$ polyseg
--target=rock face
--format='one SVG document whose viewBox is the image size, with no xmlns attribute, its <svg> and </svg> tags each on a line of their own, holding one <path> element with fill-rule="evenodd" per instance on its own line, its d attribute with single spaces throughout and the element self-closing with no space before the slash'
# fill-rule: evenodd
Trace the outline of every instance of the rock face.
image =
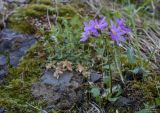
<svg viewBox="0 0 160 113">
<path fill-rule="evenodd" d="M 37 41 L 34 38 L 34 37 L 27 35 L 20 34 L 12 31 L 8 29 L 3 29 L 0 33 L 0 80 L 2 80 L 2 79 L 7 73 L 7 64 L 9 64 L 13 66 L 17 66 L 20 60 L 27 52 L 27 50 Z"/>
<path fill-rule="evenodd" d="M 92 70 L 90 74 L 90 79 L 89 80 L 94 83 L 97 82 L 99 82 L 102 78 L 102 74 L 98 73 L 97 72 Z"/>
<path fill-rule="evenodd" d="M 6 113 L 4 109 L 2 108 L 0 108 L 0 113 Z"/>
<path fill-rule="evenodd" d="M 48 105 L 47 110 L 51 108 L 56 109 L 66 110 L 70 108 L 76 103 L 78 103 L 82 101 L 83 97 L 83 91 L 80 87 L 83 81 L 83 77 L 80 75 L 76 73 L 67 71 L 60 75 L 59 79 L 53 77 L 54 72 L 52 71 L 45 71 L 44 75 L 41 77 L 40 82 L 33 84 L 32 89 L 32 93 L 34 97 L 38 99 L 42 99 L 46 101 Z"/>
<path fill-rule="evenodd" d="M 134 103 L 133 101 L 125 97 L 121 97 L 115 102 L 115 106 L 122 107 L 132 106 Z"/>
<path fill-rule="evenodd" d="M 13 3 L 11 2 L 20 3 L 28 3 L 30 1 L 28 0 L 3 0 L 6 2 Z"/>
<path fill-rule="evenodd" d="M 5 10 L 4 6 L 4 2 L 1 0 L 0 1 L 0 29 L 4 27 L 4 21 L 3 23 L 4 19 L 3 21 L 4 18 L 3 18 Z"/>
</svg>

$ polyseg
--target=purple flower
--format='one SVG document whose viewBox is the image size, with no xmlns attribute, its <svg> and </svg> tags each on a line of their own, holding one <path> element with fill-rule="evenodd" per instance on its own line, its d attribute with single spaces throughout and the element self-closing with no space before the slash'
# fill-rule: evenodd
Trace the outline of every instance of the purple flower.
<svg viewBox="0 0 160 113">
<path fill-rule="evenodd" d="M 97 19 L 93 20 L 90 20 L 89 23 L 85 22 L 84 23 L 85 28 L 84 26 L 84 32 L 82 33 L 81 40 L 79 41 L 85 42 L 91 34 L 93 37 L 98 37 L 101 32 L 103 32 L 107 25 L 108 25 L 105 19 L 105 17 L 102 18 L 98 20 Z"/>
<path fill-rule="evenodd" d="M 89 32 L 85 31 L 87 32 L 83 32 L 80 40 L 82 42 L 86 42 L 84 41 L 88 40 L 88 38 L 91 33 L 88 31 Z"/>
<path fill-rule="evenodd" d="M 113 23 L 112 19 L 111 22 L 110 34 L 112 39 L 112 40 L 116 42 L 118 46 L 120 43 L 120 41 L 125 41 L 124 35 L 132 31 L 130 30 L 132 29 L 130 29 L 126 27 L 124 19 L 118 19 L 117 17 L 116 22 L 117 23 Z"/>
<path fill-rule="evenodd" d="M 95 22 L 95 26 L 94 26 L 96 29 L 101 31 L 102 33 L 108 24 L 106 21 L 106 18 L 104 17 L 99 20 L 96 19 Z"/>
<path fill-rule="evenodd" d="M 127 28 L 125 24 L 125 20 L 123 18 L 121 19 L 117 18 L 116 21 L 116 22 L 121 29 L 126 33 L 132 32 L 131 31 L 131 29 Z"/>
<path fill-rule="evenodd" d="M 121 29 L 121 27 L 117 25 L 117 22 L 115 25 L 111 19 L 111 24 L 110 33 L 112 40 L 116 42 L 118 46 L 120 43 L 120 41 L 124 41 L 125 40 L 124 36 L 125 32 Z"/>
<path fill-rule="evenodd" d="M 82 34 L 80 41 L 83 42 L 87 41 L 89 36 L 92 35 L 96 37 L 99 35 L 98 32 L 94 27 L 95 23 L 94 20 L 90 20 L 89 23 L 85 22 L 84 23 L 85 28 L 84 26 L 84 32 Z"/>
<path fill-rule="evenodd" d="M 94 20 L 90 20 L 89 23 L 85 22 L 84 23 L 84 27 L 85 25 L 84 29 L 85 33 L 87 31 L 92 31 L 94 27 Z"/>
</svg>

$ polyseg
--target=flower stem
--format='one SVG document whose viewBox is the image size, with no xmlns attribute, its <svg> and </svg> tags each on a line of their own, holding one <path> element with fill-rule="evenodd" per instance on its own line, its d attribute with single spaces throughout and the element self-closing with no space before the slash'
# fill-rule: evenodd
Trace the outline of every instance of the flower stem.
<svg viewBox="0 0 160 113">
<path fill-rule="evenodd" d="M 125 84 L 123 76 L 118 64 L 117 51 L 115 45 L 113 44 L 114 51 L 114 55 L 116 67 L 119 73 L 121 79 L 124 84 Z"/>
<path fill-rule="evenodd" d="M 111 66 L 109 64 L 109 68 L 110 78 L 110 92 L 112 95 L 112 77 Z"/>
</svg>

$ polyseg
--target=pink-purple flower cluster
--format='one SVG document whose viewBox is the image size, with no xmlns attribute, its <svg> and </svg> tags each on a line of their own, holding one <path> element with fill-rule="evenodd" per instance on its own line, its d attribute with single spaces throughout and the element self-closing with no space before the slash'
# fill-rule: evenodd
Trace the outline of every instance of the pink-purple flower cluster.
<svg viewBox="0 0 160 113">
<path fill-rule="evenodd" d="M 98 20 L 96 19 L 94 20 L 90 20 L 89 23 L 85 22 L 84 23 L 84 32 L 82 34 L 80 41 L 83 42 L 87 41 L 89 37 L 90 36 L 94 37 L 98 37 L 102 32 L 107 32 L 107 29 L 108 23 L 106 22 L 106 18 L 104 17 Z M 120 41 L 124 41 L 125 40 L 124 35 L 129 33 L 130 32 L 132 31 L 130 29 L 126 27 L 124 19 L 121 19 L 117 18 L 115 24 L 111 19 L 110 24 L 111 24 L 109 32 L 110 32 L 111 39 L 116 42 L 117 45 L 121 44 L 120 43 Z"/>
<path fill-rule="evenodd" d="M 105 17 L 102 18 L 98 20 L 97 19 L 93 20 L 90 20 L 89 23 L 85 22 L 84 23 L 85 28 L 84 26 L 84 32 L 82 33 L 81 40 L 79 41 L 84 42 L 88 39 L 88 38 L 91 34 L 93 37 L 98 37 L 101 31 L 102 32 L 103 32 L 107 26 L 108 25 L 105 19 Z"/>
</svg>

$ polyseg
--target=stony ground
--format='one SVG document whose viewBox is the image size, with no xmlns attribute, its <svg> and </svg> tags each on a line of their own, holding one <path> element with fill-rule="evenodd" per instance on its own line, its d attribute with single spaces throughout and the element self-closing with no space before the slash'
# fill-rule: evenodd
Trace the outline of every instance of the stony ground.
<svg viewBox="0 0 160 113">
<path fill-rule="evenodd" d="M 51 54 L 55 50 L 47 48 L 53 47 L 47 43 L 51 41 L 49 37 L 54 39 L 54 35 L 50 35 L 53 26 L 57 24 L 62 24 L 62 28 L 65 32 L 64 28 L 66 23 L 75 17 L 82 18 L 78 20 L 83 21 L 83 17 L 93 17 L 96 15 L 101 15 L 99 8 L 106 1 L 100 3 L 98 0 L 94 1 L 93 0 L 87 1 L 82 0 L 74 1 L 62 0 L 57 3 L 49 0 L 0 0 L 0 74 L 0 113 L 40 113 L 38 112 L 47 113 L 55 113 L 60 112 L 69 113 L 73 112 L 78 113 L 98 113 L 102 112 L 107 113 L 111 113 L 118 109 L 122 113 L 133 113 L 145 108 L 147 102 L 152 104 L 146 109 L 148 110 L 141 113 L 148 113 L 149 109 L 154 110 L 158 113 L 159 108 L 159 104 L 153 106 L 154 101 L 159 98 L 158 92 L 159 92 L 158 86 L 160 78 L 158 78 L 160 66 L 160 33 L 159 35 L 160 27 L 157 20 L 157 26 L 153 27 L 148 23 L 149 28 L 147 30 L 142 28 L 141 24 L 145 24 L 141 18 L 137 15 L 136 16 L 137 23 L 139 30 L 138 34 L 140 38 L 140 48 L 144 61 L 149 57 L 152 50 L 155 57 L 150 59 L 149 66 L 150 76 L 145 81 L 143 78 L 144 74 L 141 68 L 135 75 L 128 70 L 123 73 L 127 82 L 126 82 L 125 86 L 115 75 L 113 83 L 114 95 L 118 95 L 119 97 L 115 102 L 103 100 L 101 100 L 103 105 L 95 103 L 96 101 L 87 90 L 92 86 L 99 86 L 101 95 L 103 96 L 105 91 L 106 86 L 103 83 L 103 74 L 100 69 L 95 68 L 87 70 L 86 68 L 81 65 L 75 63 L 77 62 L 71 62 L 65 59 L 61 60 L 59 55 L 59 59 L 49 62 L 50 55 L 49 57 L 48 50 Z M 134 46 L 134 34 L 131 34 L 130 38 L 130 45 Z M 117 9 L 121 7 L 111 2 L 107 2 L 108 7 L 113 7 L 110 5 L 115 5 Z M 96 57 L 95 65 L 100 62 L 99 57 Z M 109 8 L 108 15 L 112 15 L 112 9 Z M 159 6 L 155 5 L 157 13 L 159 10 Z M 77 21 L 72 23 L 74 24 L 79 22 Z M 123 47 L 127 48 L 128 44 Z M 88 63 L 84 59 L 83 62 Z M 142 1 L 136 1 L 141 3 Z M 122 89 L 122 92 L 118 92 Z M 74 29 L 76 29 L 77 25 Z"/>
</svg>

